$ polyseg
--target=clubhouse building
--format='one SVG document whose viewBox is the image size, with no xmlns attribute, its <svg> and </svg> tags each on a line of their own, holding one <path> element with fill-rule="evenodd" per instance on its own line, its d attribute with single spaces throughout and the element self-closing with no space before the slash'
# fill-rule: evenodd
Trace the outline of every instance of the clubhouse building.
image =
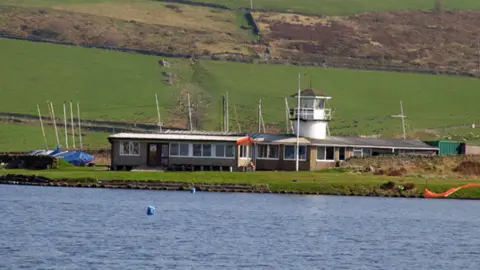
<svg viewBox="0 0 480 270">
<path fill-rule="evenodd" d="M 116 170 L 147 169 L 191 170 L 212 170 L 235 171 L 254 166 L 255 170 L 296 170 L 297 138 L 295 134 L 236 133 L 193 131 L 177 131 L 167 130 L 160 133 L 121 133 L 112 135 L 108 138 L 111 144 L 111 169 Z M 291 109 L 293 131 L 299 130 L 299 147 L 298 152 L 299 170 L 318 170 L 335 166 L 339 162 L 355 157 L 362 157 L 380 155 L 398 155 L 403 154 L 426 155 L 434 155 L 438 153 L 439 148 L 418 140 L 383 139 L 354 137 L 328 136 L 328 123 L 331 119 L 331 111 L 326 106 L 326 101 L 332 98 L 312 89 L 306 89 L 300 93 L 300 108 Z M 297 116 L 300 124 L 297 130 Z"/>
</svg>

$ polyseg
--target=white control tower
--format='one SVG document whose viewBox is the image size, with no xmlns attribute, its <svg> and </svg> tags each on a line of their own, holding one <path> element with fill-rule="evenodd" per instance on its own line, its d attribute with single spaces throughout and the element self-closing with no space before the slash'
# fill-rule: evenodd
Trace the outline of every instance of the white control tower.
<svg viewBox="0 0 480 270">
<path fill-rule="evenodd" d="M 300 123 L 299 136 L 315 139 L 326 139 L 327 135 L 328 123 L 331 119 L 331 109 L 326 108 L 326 101 L 332 98 L 314 89 L 306 89 L 300 92 L 300 108 L 295 108 L 290 111 L 295 132 L 296 134 L 297 126 L 297 116 L 300 115 Z M 296 93 L 290 97 L 298 98 Z"/>
</svg>

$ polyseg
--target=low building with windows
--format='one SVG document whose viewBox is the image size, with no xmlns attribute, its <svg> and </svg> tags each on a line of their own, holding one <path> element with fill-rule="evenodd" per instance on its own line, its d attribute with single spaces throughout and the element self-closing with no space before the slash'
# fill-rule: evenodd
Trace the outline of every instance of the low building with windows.
<svg viewBox="0 0 480 270">
<path fill-rule="evenodd" d="M 403 154 L 426 155 L 436 155 L 440 149 L 419 140 L 409 140 L 330 136 L 328 130 L 328 123 L 331 119 L 331 113 L 326 104 L 330 97 L 312 89 L 306 89 L 300 93 L 300 107 L 291 110 L 292 118 L 293 134 L 228 133 L 216 132 L 186 131 L 167 131 L 153 134 L 121 133 L 110 136 L 109 140 L 111 144 L 111 167 L 115 170 L 145 169 L 150 168 L 180 170 L 243 170 L 253 164 L 256 170 L 296 170 L 297 150 L 297 138 L 295 134 L 298 129 L 298 150 L 299 170 L 318 170 L 334 166 L 337 162 L 346 160 L 350 158 L 380 155 L 396 155 Z"/>
<path fill-rule="evenodd" d="M 346 160 L 356 157 L 360 158 L 369 156 L 410 154 L 411 155 L 434 155 L 438 152 L 438 148 L 433 147 L 419 140 L 380 139 L 351 137 L 328 136 L 323 140 L 301 137 L 299 144 L 299 170 L 318 170 L 335 166 L 337 162 Z M 258 134 L 254 135 L 253 152 L 253 161 L 257 170 L 296 170 L 296 135 L 280 135 Z"/>
<path fill-rule="evenodd" d="M 167 131 L 163 133 L 120 133 L 108 137 L 111 144 L 111 166 L 113 170 L 124 170 L 153 168 L 179 170 L 232 170 L 247 166 L 250 160 L 243 157 L 247 156 L 245 144 L 251 144 L 251 138 L 242 134 L 228 133 L 191 132 L 177 131 Z"/>
</svg>

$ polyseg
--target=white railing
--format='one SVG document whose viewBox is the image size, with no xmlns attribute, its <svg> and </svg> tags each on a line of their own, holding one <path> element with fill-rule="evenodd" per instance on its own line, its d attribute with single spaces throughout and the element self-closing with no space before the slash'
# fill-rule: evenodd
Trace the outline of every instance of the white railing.
<svg viewBox="0 0 480 270">
<path fill-rule="evenodd" d="M 308 120 L 331 120 L 332 116 L 332 114 L 331 109 L 323 109 L 323 114 L 322 111 L 316 111 L 315 109 L 311 108 L 301 108 L 299 111 L 296 107 L 295 109 L 292 109 L 292 113 L 295 118 L 297 117 L 297 113 L 298 113 L 301 119 Z"/>
</svg>

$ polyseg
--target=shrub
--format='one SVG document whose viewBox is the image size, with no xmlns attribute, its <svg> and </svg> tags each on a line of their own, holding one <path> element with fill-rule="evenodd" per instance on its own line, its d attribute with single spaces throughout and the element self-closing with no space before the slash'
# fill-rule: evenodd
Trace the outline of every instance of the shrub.
<svg viewBox="0 0 480 270">
<path fill-rule="evenodd" d="M 402 176 L 406 174 L 407 172 L 407 170 L 406 169 L 402 167 L 402 168 L 397 169 L 393 168 L 389 168 L 388 172 L 387 173 L 388 176 Z"/>
<path fill-rule="evenodd" d="M 389 181 L 385 183 L 380 186 L 380 188 L 382 188 L 384 190 L 390 190 L 394 189 L 396 185 L 395 182 L 391 181 Z"/>
<path fill-rule="evenodd" d="M 457 167 L 452 170 L 455 172 L 464 175 L 480 175 L 480 163 L 475 161 L 462 161 Z"/>
<path fill-rule="evenodd" d="M 405 183 L 403 186 L 405 191 L 412 190 L 415 188 L 415 184 L 413 183 Z"/>
<path fill-rule="evenodd" d="M 51 29 L 36 29 L 31 32 L 31 34 L 34 36 L 46 39 L 56 39 L 59 35 L 60 34 Z"/>
</svg>

